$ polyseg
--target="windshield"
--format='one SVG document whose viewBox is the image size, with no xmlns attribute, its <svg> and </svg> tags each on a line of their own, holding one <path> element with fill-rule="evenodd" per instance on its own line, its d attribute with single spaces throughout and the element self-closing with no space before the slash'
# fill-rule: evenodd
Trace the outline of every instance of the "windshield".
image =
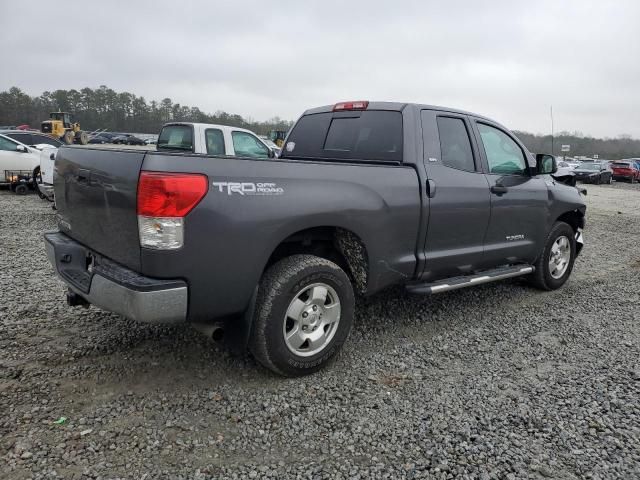
<svg viewBox="0 0 640 480">
<path fill-rule="evenodd" d="M 163 128 L 159 136 L 157 143 L 157 149 L 166 149 L 190 151 L 193 151 L 193 137 L 192 128 L 187 125 L 168 125 Z"/>
<path fill-rule="evenodd" d="M 600 165 L 596 163 L 583 163 L 579 165 L 578 168 L 584 170 L 592 170 L 596 171 L 600 170 Z"/>
<path fill-rule="evenodd" d="M 612 167 L 617 168 L 631 168 L 629 163 L 628 163 L 617 162 L 612 164 Z"/>
</svg>

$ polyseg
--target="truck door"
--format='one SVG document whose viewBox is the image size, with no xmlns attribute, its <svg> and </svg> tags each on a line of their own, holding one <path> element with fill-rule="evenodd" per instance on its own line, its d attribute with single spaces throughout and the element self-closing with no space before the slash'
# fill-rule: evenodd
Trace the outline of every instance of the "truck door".
<svg viewBox="0 0 640 480">
<path fill-rule="evenodd" d="M 478 268 L 482 260 L 484 239 L 489 222 L 490 212 L 490 195 L 487 180 L 482 171 L 478 149 L 473 139 L 470 121 L 465 115 L 429 110 L 421 110 L 421 117 L 424 151 L 423 159 L 427 176 L 425 190 L 428 200 L 422 203 L 430 210 L 425 243 L 425 266 L 421 278 L 426 281 L 439 278 L 467 274 Z"/>
<path fill-rule="evenodd" d="M 527 155 L 523 146 L 509 133 L 499 126 L 483 120 L 477 120 L 473 122 L 490 189 L 491 207 L 491 218 L 485 240 L 484 262 L 493 265 L 533 262 L 539 254 L 547 234 L 546 230 L 548 210 L 548 191 L 544 178 L 531 175 Z"/>
</svg>

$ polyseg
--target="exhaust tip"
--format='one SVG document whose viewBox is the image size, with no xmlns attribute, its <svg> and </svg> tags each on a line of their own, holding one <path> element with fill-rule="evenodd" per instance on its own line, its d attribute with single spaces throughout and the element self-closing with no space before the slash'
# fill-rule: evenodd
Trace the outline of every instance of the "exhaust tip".
<svg viewBox="0 0 640 480">
<path fill-rule="evenodd" d="M 224 334 L 224 329 L 222 323 L 192 323 L 191 325 L 198 331 L 205 336 L 210 339 L 214 341 L 219 342 L 223 340 Z"/>
</svg>

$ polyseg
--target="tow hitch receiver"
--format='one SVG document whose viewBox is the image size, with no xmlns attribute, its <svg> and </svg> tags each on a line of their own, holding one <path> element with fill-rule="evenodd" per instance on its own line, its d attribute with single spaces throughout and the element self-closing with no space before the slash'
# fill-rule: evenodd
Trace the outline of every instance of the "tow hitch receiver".
<svg viewBox="0 0 640 480">
<path fill-rule="evenodd" d="M 86 299 L 69 289 L 66 295 L 67 300 L 67 304 L 72 307 L 81 306 L 85 308 L 88 308 L 90 304 Z"/>
</svg>

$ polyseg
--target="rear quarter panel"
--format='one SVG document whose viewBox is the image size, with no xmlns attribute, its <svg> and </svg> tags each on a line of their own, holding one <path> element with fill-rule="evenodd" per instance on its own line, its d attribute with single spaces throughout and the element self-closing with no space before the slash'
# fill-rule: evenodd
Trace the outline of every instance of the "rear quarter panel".
<svg viewBox="0 0 640 480">
<path fill-rule="evenodd" d="M 245 309 L 270 256 L 279 243 L 292 234 L 313 227 L 332 226 L 345 228 L 359 236 L 367 248 L 369 267 L 368 293 L 373 292 L 390 284 L 414 276 L 416 260 L 415 252 L 420 216 L 420 200 L 417 174 L 413 168 L 401 166 L 367 165 L 321 162 L 265 160 L 162 154 L 150 153 L 145 158 L 143 170 L 205 173 L 209 180 L 209 192 L 185 220 L 185 244 L 181 250 L 173 252 L 142 251 L 142 274 L 163 278 L 184 278 L 190 286 L 189 321 L 205 321 L 217 316 L 237 313 Z M 229 190 L 229 182 L 246 184 L 243 193 Z M 275 192 L 258 192 L 259 184 L 271 184 Z"/>
</svg>

